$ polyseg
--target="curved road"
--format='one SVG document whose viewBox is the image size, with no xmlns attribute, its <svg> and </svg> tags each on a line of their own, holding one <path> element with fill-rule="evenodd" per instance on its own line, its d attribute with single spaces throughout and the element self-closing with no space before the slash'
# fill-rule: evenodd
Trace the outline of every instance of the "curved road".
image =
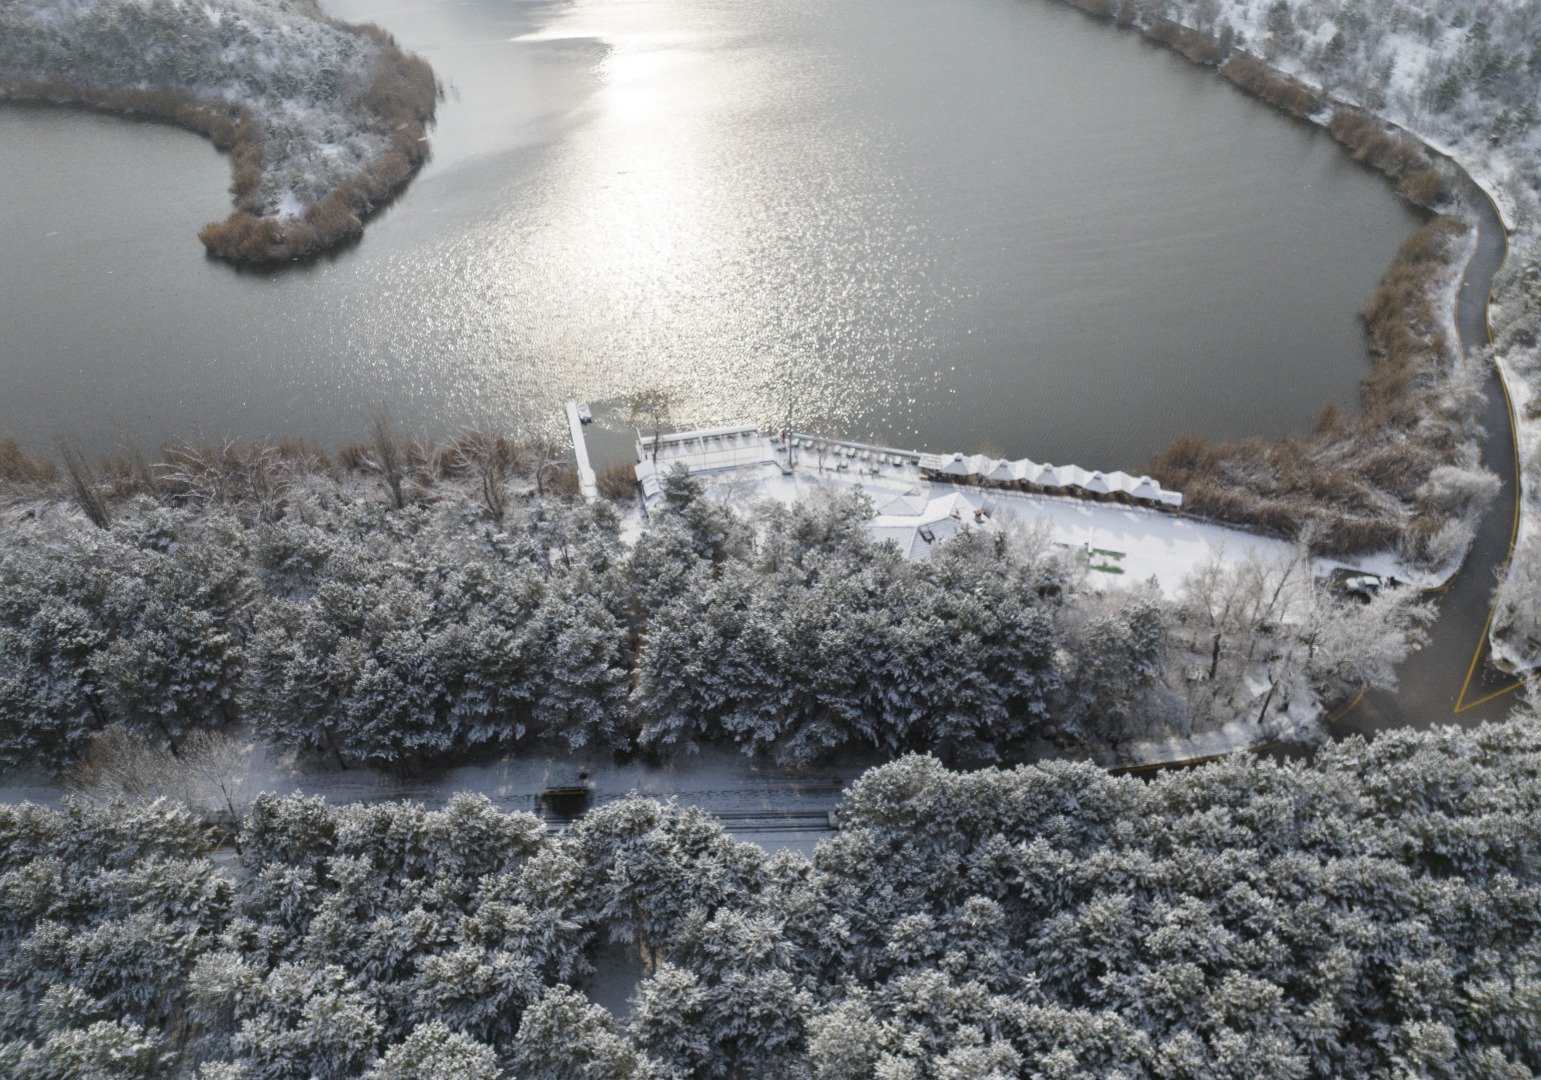
<svg viewBox="0 0 1541 1080">
<path fill-rule="evenodd" d="M 1501 489 L 1479 524 L 1476 539 L 1462 569 L 1436 599 L 1438 615 L 1427 646 L 1401 666 L 1397 692 L 1371 692 L 1333 722 L 1334 735 L 1371 734 L 1391 727 L 1427 727 L 1452 723 L 1472 724 L 1506 717 L 1513 705 L 1520 682 L 1490 665 L 1487 631 L 1495 585 L 1509 558 L 1518 514 L 1517 457 L 1508 397 L 1494 365 L 1486 374 L 1482 462 L 1499 477 Z M 1490 199 L 1472 182 L 1464 199 L 1479 228 L 1478 245 L 1464 275 L 1455 315 L 1464 350 L 1469 354 L 1489 343 L 1488 305 L 1492 284 L 1506 257 L 1507 234 Z"/>
</svg>

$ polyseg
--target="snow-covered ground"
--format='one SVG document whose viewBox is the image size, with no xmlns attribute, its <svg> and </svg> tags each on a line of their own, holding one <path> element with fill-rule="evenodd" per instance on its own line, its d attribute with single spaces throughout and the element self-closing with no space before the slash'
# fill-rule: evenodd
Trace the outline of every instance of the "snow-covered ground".
<svg viewBox="0 0 1541 1080">
<path fill-rule="evenodd" d="M 1289 562 L 1295 549 L 1290 542 L 1153 508 L 951 483 L 925 474 L 910 453 L 899 452 L 875 461 L 797 449 L 789 471 L 786 448 L 771 437 L 756 434 L 753 442 L 734 434 L 736 460 L 724 465 L 721 452 L 712 452 L 713 436 L 707 434 L 702 453 L 677 459 L 703 483 L 709 496 L 746 511 L 765 501 L 786 504 L 859 491 L 871 501 L 874 513 L 870 526 L 875 538 L 892 542 L 911 559 L 928 558 L 930 549 L 963 529 L 996 529 L 1016 524 L 1045 529 L 1052 541 L 1078 554 L 1089 570 L 1088 580 L 1100 587 L 1155 581 L 1164 594 L 1175 599 L 1187 577 L 1208 563 Z M 1416 573 L 1388 552 L 1349 561 L 1314 559 L 1319 577 L 1345 567 L 1425 587 L 1439 584 L 1441 576 Z M 631 511 L 625 524 L 626 535 L 636 536 L 642 528 L 639 511 Z M 638 472 L 651 474 L 651 462 L 644 461 Z"/>
<path fill-rule="evenodd" d="M 1541 312 L 1541 289 L 1534 284 L 1541 246 L 1541 115 L 1537 83 L 1541 33 L 1534 0 L 1389 0 L 1371 5 L 1351 0 L 1171 0 L 1170 16 L 1260 57 L 1275 68 L 1394 122 L 1461 166 L 1494 202 L 1510 235 L 1508 261 L 1494 288 L 1495 351 L 1510 400 L 1522 467 L 1522 493 L 1516 545 L 1499 594 L 1491 631 L 1495 656 L 1518 670 L 1541 666 L 1541 424 L 1530 405 L 1541 397 L 1541 364 L 1536 358 Z"/>
</svg>

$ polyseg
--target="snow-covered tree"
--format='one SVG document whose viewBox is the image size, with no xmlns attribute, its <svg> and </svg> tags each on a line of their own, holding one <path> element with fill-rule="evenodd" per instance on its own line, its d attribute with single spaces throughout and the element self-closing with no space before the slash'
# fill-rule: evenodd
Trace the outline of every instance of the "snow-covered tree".
<svg viewBox="0 0 1541 1080">
<path fill-rule="evenodd" d="M 495 1052 L 491 1047 L 452 1030 L 442 1022 L 431 1022 L 417 1027 L 404 1041 L 391 1047 L 364 1075 L 364 1080 L 499 1080 L 502 1070 Z"/>
<path fill-rule="evenodd" d="M 0 675 L 0 755 L 9 765 L 61 764 L 80 750 L 92 732 L 116 721 L 174 748 L 189 731 L 231 720 L 240 666 L 240 641 L 250 589 L 239 530 L 227 519 L 154 510 L 109 532 L 63 523 L 16 530 L 0 548 Z"/>
<path fill-rule="evenodd" d="M 1300 765 L 1244 757 L 1141 780 L 1067 762 L 956 774 L 929 757 L 907 757 L 866 774 L 849 790 L 841 829 L 808 859 L 740 844 L 703 813 L 632 799 L 601 808 L 560 837 L 529 815 L 499 813 L 484 799 L 460 798 L 443 811 L 259 797 L 245 826 L 238 884 L 205 858 L 209 838 L 179 807 L 0 807 L 0 1061 L 8 1075 L 267 1077 L 521 1076 L 608 1079 L 674 1076 L 908 1077 L 1248 1075 L 1259 1078 L 1418 1075 L 1521 1077 L 1541 1064 L 1541 1023 L 1536 1020 L 1538 832 L 1541 722 L 1531 711 L 1504 725 L 1346 740 Z M 645 946 L 650 965 L 624 1025 L 581 995 L 590 950 L 609 941 Z"/>
<path fill-rule="evenodd" d="M 663 1075 L 656 1065 L 638 1052 L 605 1009 L 588 1001 L 582 994 L 560 984 L 541 997 L 525 1013 L 520 1026 L 514 1060 L 518 1075 L 528 1080 L 642 1080 Z"/>
</svg>

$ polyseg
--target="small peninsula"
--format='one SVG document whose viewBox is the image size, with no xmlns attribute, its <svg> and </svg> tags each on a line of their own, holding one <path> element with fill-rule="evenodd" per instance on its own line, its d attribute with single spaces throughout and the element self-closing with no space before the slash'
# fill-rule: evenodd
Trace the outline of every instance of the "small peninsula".
<svg viewBox="0 0 1541 1080">
<path fill-rule="evenodd" d="M 304 258 L 359 237 L 365 219 L 404 187 L 428 157 L 426 130 L 434 115 L 439 90 L 432 69 L 375 25 L 349 25 L 325 16 L 313 0 L 131 0 L 18 0 L 0 7 L 0 100 L 84 107 L 171 123 L 201 133 L 231 157 L 234 210 L 226 220 L 205 225 L 197 234 L 212 255 L 237 263 L 268 264 Z"/>
</svg>

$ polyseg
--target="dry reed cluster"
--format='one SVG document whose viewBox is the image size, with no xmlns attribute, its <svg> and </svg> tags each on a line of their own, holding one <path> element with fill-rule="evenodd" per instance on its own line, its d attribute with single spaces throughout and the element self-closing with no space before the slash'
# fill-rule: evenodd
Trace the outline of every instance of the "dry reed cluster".
<svg viewBox="0 0 1541 1080">
<path fill-rule="evenodd" d="M 541 436 L 522 438 L 473 430 L 439 442 L 401 436 L 382 413 L 368 440 L 344 445 L 333 451 L 302 441 L 247 445 L 230 442 L 215 446 L 168 445 L 153 462 L 134 450 L 114 452 L 94 464 L 67 442 L 58 447 L 63 470 L 51 459 L 25 451 L 13 438 L 0 439 L 0 496 L 14 505 L 33 506 L 40 500 L 68 500 L 100 527 L 111 527 L 114 506 L 145 496 L 168 505 L 216 506 L 257 517 L 281 514 L 290 500 L 310 491 L 360 480 L 379 484 L 386 499 L 396 507 L 463 495 L 483 504 L 493 518 L 502 519 L 514 494 L 525 492 L 571 501 L 579 496 L 578 476 L 560 442 Z M 636 485 L 620 483 L 620 470 L 608 470 L 603 493 L 614 498 L 630 497 Z"/>
<path fill-rule="evenodd" d="M 1373 301 L 1362 311 L 1373 364 L 1361 387 L 1362 411 L 1346 417 L 1330 406 L 1313 432 L 1270 442 L 1260 439 L 1210 441 L 1193 435 L 1183 436 L 1155 463 L 1154 474 L 1163 484 L 1184 491 L 1186 508 L 1193 513 L 1282 535 L 1292 535 L 1311 523 L 1318 550 L 1339 554 L 1398 548 L 1433 556 L 1428 547 L 1448 521 L 1448 508 L 1424 506 L 1421 494 L 1437 468 L 1462 466 L 1472 424 L 1469 399 L 1449 392 L 1450 349 L 1434 299 L 1467 227 L 1455 218 L 1439 217 L 1405 241 Z"/>
<path fill-rule="evenodd" d="M 1271 442 L 1262 439 L 1210 440 L 1194 434 L 1180 437 L 1155 463 L 1152 472 L 1162 484 L 1184 491 L 1186 511 L 1285 537 L 1308 533 L 1318 551 L 1343 555 L 1392 548 L 1415 558 L 1438 561 L 1461 543 L 1457 519 L 1479 500 L 1485 485 L 1472 468 L 1475 396 L 1468 373 L 1462 375 L 1440 306 L 1470 224 L 1445 214 L 1431 221 L 1406 240 L 1362 315 L 1372 367 L 1361 385 L 1362 412 L 1348 417 L 1329 405 L 1314 430 Z M 1321 91 L 1203 33 L 1161 17 L 1147 17 L 1129 0 L 1062 0 L 1094 18 L 1139 28 L 1143 36 L 1217 72 L 1248 94 L 1302 121 L 1326 118 L 1326 133 L 1357 161 L 1386 175 L 1405 199 L 1429 210 L 1447 205 L 1454 196 L 1452 173 L 1420 140 L 1359 107 L 1336 102 Z"/>
</svg>

